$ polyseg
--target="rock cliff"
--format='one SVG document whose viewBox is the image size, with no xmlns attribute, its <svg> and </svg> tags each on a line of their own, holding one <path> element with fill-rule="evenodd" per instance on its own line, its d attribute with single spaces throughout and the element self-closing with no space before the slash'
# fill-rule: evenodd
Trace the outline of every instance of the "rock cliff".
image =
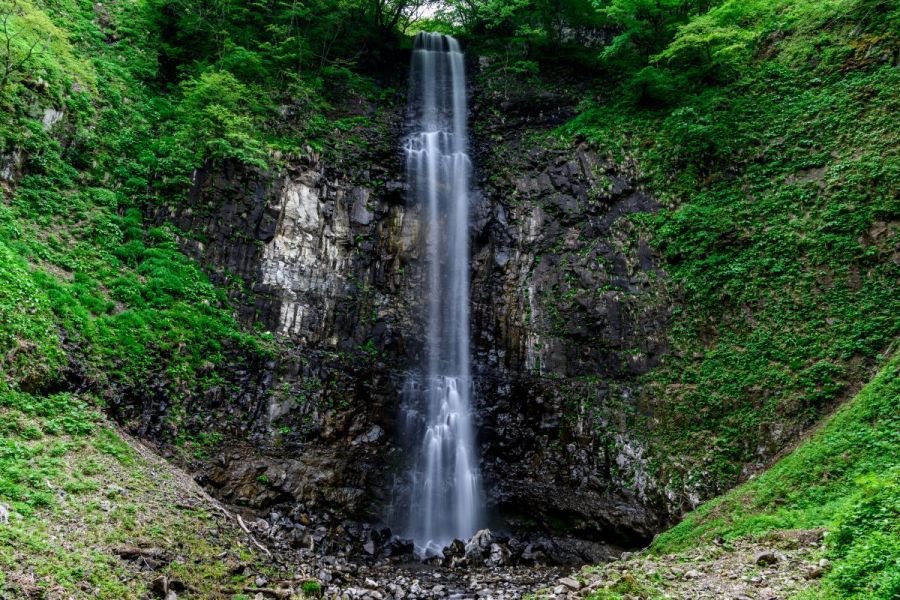
<svg viewBox="0 0 900 600">
<path fill-rule="evenodd" d="M 641 443 L 624 428 L 626 416 L 634 412 L 635 378 L 654 366 L 665 349 L 670 303 L 654 254 L 627 217 L 655 209 L 655 201 L 640 189 L 635 165 L 607 163 L 589 146 L 565 147 L 549 142 L 544 134 L 573 114 L 576 93 L 564 87 L 539 94 L 486 92 L 485 77 L 475 77 L 473 124 L 478 175 L 472 202 L 472 321 L 478 433 L 486 491 L 499 525 L 631 543 L 647 540 L 668 518 L 673 507 L 660 500 L 660 487 L 646 478 Z M 329 162 L 314 155 L 278 158 L 279 166 L 268 172 L 233 164 L 196 171 L 187 202 L 156 208 L 154 220 L 178 227 L 184 249 L 206 266 L 215 281 L 228 289 L 243 324 L 274 333 L 280 347 L 276 357 L 264 364 L 235 366 L 244 375 L 186 407 L 195 427 L 212 427 L 233 434 L 201 476 L 226 499 L 260 508 L 288 501 L 356 518 L 388 521 L 396 491 L 403 486 L 404 442 L 395 436 L 402 385 L 422 346 L 418 207 L 406 204 L 400 150 L 403 127 L 402 99 L 379 113 L 389 137 L 372 144 L 374 151 Z"/>
</svg>

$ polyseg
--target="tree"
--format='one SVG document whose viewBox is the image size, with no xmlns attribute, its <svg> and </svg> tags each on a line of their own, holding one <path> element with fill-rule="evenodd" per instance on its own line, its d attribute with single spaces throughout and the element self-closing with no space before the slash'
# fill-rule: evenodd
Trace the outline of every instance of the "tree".
<svg viewBox="0 0 900 600">
<path fill-rule="evenodd" d="M 688 21 L 691 16 L 705 12 L 709 9 L 712 0 L 594 0 L 595 6 L 604 20 L 618 31 L 616 35 L 602 54 L 605 59 L 618 65 L 628 67 L 636 71 L 645 66 L 652 56 L 664 50 L 674 37 L 679 26 Z"/>
<path fill-rule="evenodd" d="M 15 31 L 12 25 L 13 17 L 19 15 L 19 8 L 17 2 L 13 0 L 9 6 L 0 7 L 0 92 L 2 92 L 15 75 L 25 73 L 30 63 L 37 53 L 41 52 L 44 46 L 38 37 L 29 43 L 25 42 L 20 31 Z M 49 45 L 49 36 L 46 44 Z"/>
<path fill-rule="evenodd" d="M 191 149 L 196 166 L 208 159 L 218 162 L 228 159 L 236 159 L 249 164 L 265 165 L 263 160 L 265 153 L 258 139 L 252 134 L 258 125 L 254 112 L 260 112 L 262 108 L 252 105 L 250 99 L 262 96 L 260 91 L 243 84 L 227 71 L 209 71 L 182 83 L 183 96 L 178 108 L 180 129 L 174 134 L 178 147 Z"/>
<path fill-rule="evenodd" d="M 397 30 L 404 31 L 410 22 L 421 16 L 422 10 L 431 5 L 437 4 L 436 0 L 372 0 L 372 13 L 373 23 L 377 31 L 381 33 L 390 34 Z"/>
<path fill-rule="evenodd" d="M 582 27 L 592 27 L 600 23 L 591 0 L 449 0 L 443 4 L 442 13 L 446 19 L 460 26 L 470 34 L 517 38 L 522 41 L 559 44 L 562 40 L 564 30 Z"/>
<path fill-rule="evenodd" d="M 742 66 L 749 60 L 756 33 L 733 25 L 722 25 L 700 18 L 693 21 L 687 26 L 683 27 L 670 45 L 659 54 L 653 57 L 653 61 L 665 61 L 669 64 L 689 70 L 692 74 L 715 79 L 727 79 L 736 77 Z"/>
</svg>

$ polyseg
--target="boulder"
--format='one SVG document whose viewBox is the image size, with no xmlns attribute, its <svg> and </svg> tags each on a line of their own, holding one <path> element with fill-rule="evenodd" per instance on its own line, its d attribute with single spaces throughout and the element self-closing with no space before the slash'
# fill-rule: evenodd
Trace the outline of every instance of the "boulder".
<svg viewBox="0 0 900 600">
<path fill-rule="evenodd" d="M 762 551 L 764 552 L 757 553 L 754 558 L 754 562 L 756 565 L 765 566 L 772 565 L 778 562 L 778 556 L 774 552 L 770 551 Z"/>
<path fill-rule="evenodd" d="M 494 537 L 489 529 L 483 529 L 476 532 L 464 545 L 464 554 L 466 562 L 469 566 L 482 565 L 490 558 L 491 545 L 494 543 Z"/>
<path fill-rule="evenodd" d="M 512 552 L 506 544 L 491 543 L 490 552 L 486 564 L 496 567 L 500 566 L 504 566 L 512 564 Z"/>
</svg>

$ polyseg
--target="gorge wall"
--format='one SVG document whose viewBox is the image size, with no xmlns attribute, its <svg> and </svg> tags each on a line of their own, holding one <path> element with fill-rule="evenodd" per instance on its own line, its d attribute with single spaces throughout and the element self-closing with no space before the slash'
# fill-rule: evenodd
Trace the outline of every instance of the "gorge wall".
<svg viewBox="0 0 900 600">
<path fill-rule="evenodd" d="M 665 485 L 648 478 L 641 442 L 624 427 L 627 416 L 636 412 L 636 378 L 651 369 L 665 351 L 671 303 L 654 253 L 627 216 L 655 209 L 655 201 L 640 189 L 635 164 L 607 162 L 590 146 L 559 146 L 536 138 L 572 115 L 578 91 L 563 76 L 550 91 L 488 92 L 489 77 L 475 64 L 476 79 L 471 101 L 477 190 L 472 204 L 472 344 L 477 426 L 485 488 L 501 528 L 532 529 L 630 544 L 647 540 L 680 510 L 684 497 L 663 492 Z M 228 382 L 182 401 L 188 428 L 226 432 L 227 441 L 199 469 L 200 479 L 227 500 L 261 509 L 287 502 L 300 503 L 300 509 L 377 521 L 385 516 L 393 498 L 403 498 L 395 476 L 405 459 L 396 421 L 405 371 L 417 362 L 423 343 L 419 290 L 423 259 L 414 241 L 422 224 L 417 207 L 406 203 L 400 141 L 404 131 L 402 98 L 385 107 L 363 107 L 362 114 L 373 115 L 366 149 L 330 161 L 315 155 L 279 157 L 280 167 L 266 171 L 234 164 L 197 171 L 187 202 L 155 208 L 154 220 L 178 227 L 185 252 L 201 261 L 215 282 L 228 289 L 243 324 L 274 333 L 279 348 L 272 358 L 251 365 L 235 354 Z M 118 407 L 122 418 L 152 437 L 165 434 L 169 404 L 161 398 Z"/>
<path fill-rule="evenodd" d="M 654 538 L 648 554 L 580 571 L 571 594 L 672 594 L 692 588 L 769 596 L 802 588 L 831 597 L 894 597 L 896 498 L 900 497 L 896 450 L 900 263 L 896 115 L 900 114 L 900 9 L 880 1 L 679 4 L 660 24 L 629 2 L 504 3 L 448 3 L 474 12 L 458 32 L 467 45 L 474 182 L 469 252 L 472 362 L 477 380 L 474 420 L 491 532 L 448 545 L 440 569 L 413 563 L 416 532 L 408 530 L 407 481 L 416 435 L 401 433 L 425 346 L 421 212 L 405 187 L 403 143 L 409 133 L 406 20 L 384 27 L 376 2 L 250 3 L 147 0 L 108 2 L 0 2 L 8 74 L 0 86 L 0 435 L 0 597 L 285 596 L 295 594 L 362 597 L 524 596 L 543 588 L 566 593 L 561 564 L 598 564 Z M 757 560 L 797 541 L 797 531 L 810 542 L 803 559 Z"/>
</svg>

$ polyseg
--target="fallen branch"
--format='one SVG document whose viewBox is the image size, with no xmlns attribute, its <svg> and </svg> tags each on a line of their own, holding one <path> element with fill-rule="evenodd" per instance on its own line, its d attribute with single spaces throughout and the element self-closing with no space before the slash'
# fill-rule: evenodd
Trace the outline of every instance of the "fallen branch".
<svg viewBox="0 0 900 600">
<path fill-rule="evenodd" d="M 236 520 L 240 527 L 249 538 L 253 545 L 262 551 L 269 559 L 273 559 L 273 555 L 270 550 L 256 540 L 240 516 L 241 515 L 233 514 L 226 509 L 193 480 L 181 471 L 176 470 L 183 482 L 185 490 L 189 490 L 200 502 L 211 506 L 221 512 L 224 516 L 230 520 Z M 130 439 L 132 445 L 142 456 L 150 461 L 166 462 L 150 450 L 141 442 L 132 438 L 126 434 L 125 439 Z"/>
<path fill-rule="evenodd" d="M 238 523 L 242 530 L 248 535 L 251 542 L 266 554 L 270 558 L 272 558 L 272 554 L 268 549 L 257 541 L 253 536 L 245 524 L 241 516 L 239 515 L 235 515 Z"/>
</svg>

